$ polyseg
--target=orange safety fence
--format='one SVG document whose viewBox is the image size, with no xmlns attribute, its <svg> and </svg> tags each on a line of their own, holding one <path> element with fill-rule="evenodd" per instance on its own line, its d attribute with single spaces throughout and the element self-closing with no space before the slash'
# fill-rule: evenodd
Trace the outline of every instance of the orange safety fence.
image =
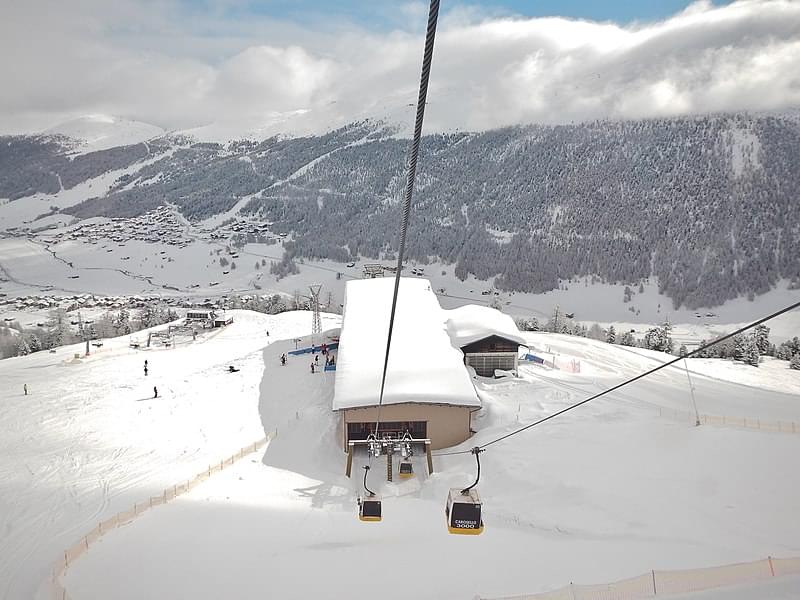
<svg viewBox="0 0 800 600">
<path fill-rule="evenodd" d="M 707 425 L 727 427 L 734 427 L 781 433 L 800 433 L 800 423 L 788 421 L 770 421 L 755 417 L 742 417 L 701 414 L 696 415 L 688 411 L 668 408 L 658 408 L 658 417 L 671 418 L 680 421 L 687 421 L 695 425 L 698 419 L 701 425 Z"/>
<path fill-rule="evenodd" d="M 277 434 L 277 430 L 269 435 L 249 445 L 242 448 L 234 454 L 208 466 L 207 468 L 190 479 L 177 483 L 166 489 L 159 496 L 153 496 L 142 502 L 135 503 L 133 507 L 118 513 L 102 522 L 85 535 L 70 548 L 64 551 L 53 567 L 51 586 L 51 597 L 55 600 L 68 600 L 69 596 L 62 583 L 61 579 L 67 568 L 85 553 L 106 533 L 130 523 L 143 513 L 153 507 L 165 504 L 190 491 L 208 479 L 214 474 L 231 466 L 237 461 L 265 446 L 270 439 L 274 438 Z"/>
<path fill-rule="evenodd" d="M 581 585 L 571 584 L 557 590 L 533 594 L 499 597 L 492 600 L 635 600 L 693 592 L 735 585 L 752 583 L 782 576 L 800 574 L 800 558 L 768 558 L 757 561 L 696 569 L 663 571 L 655 570 L 633 578 L 606 584 Z M 481 595 L 482 600 L 489 600 Z"/>
</svg>

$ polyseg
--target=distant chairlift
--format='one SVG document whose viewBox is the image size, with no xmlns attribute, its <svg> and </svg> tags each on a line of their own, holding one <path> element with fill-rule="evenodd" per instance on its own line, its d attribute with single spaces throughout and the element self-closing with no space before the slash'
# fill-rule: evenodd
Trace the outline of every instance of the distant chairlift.
<svg viewBox="0 0 800 600">
<path fill-rule="evenodd" d="M 482 505 L 478 490 L 474 489 L 480 478 L 480 464 L 479 457 L 480 449 L 476 447 L 471 450 L 477 460 L 477 477 L 475 482 L 467 488 L 463 489 L 454 488 L 450 489 L 445 510 L 449 533 L 463 535 L 478 535 L 483 533 L 484 527 L 481 511 Z"/>
</svg>

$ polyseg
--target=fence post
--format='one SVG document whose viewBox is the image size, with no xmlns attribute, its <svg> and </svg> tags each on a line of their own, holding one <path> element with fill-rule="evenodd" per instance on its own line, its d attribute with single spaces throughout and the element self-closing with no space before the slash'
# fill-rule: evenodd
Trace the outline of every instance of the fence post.
<svg viewBox="0 0 800 600">
<path fill-rule="evenodd" d="M 657 595 L 657 591 L 655 574 L 654 570 L 651 570 L 653 587 L 653 592 L 654 596 Z"/>
<path fill-rule="evenodd" d="M 775 575 L 774 568 L 771 556 L 768 556 L 768 559 L 771 575 L 773 578 Z"/>
</svg>

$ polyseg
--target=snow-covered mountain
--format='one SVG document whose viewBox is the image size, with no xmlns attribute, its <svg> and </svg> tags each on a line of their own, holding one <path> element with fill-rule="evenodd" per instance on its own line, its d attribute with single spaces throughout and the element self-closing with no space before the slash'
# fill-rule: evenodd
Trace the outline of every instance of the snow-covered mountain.
<svg viewBox="0 0 800 600">
<path fill-rule="evenodd" d="M 136 144 L 164 135 L 165 130 L 157 126 L 139 121 L 131 120 L 104 114 L 93 114 L 79 117 L 56 125 L 44 131 L 44 135 L 59 135 L 68 137 L 76 141 L 77 145 L 75 149 L 78 153 L 85 153 Z"/>
<path fill-rule="evenodd" d="M 799 244 L 796 182 L 800 176 L 800 124 L 788 116 L 734 114 L 685 118 L 517 127 L 482 132 L 425 135 L 422 145 L 409 259 L 456 265 L 455 274 L 462 281 L 472 275 L 503 290 L 536 293 L 558 289 L 571 280 L 588 277 L 609 283 L 639 284 L 654 279 L 676 307 L 711 307 L 737 297 L 763 295 L 783 279 L 800 286 Z M 318 135 L 265 136 L 277 131 L 298 133 L 321 121 L 311 110 L 273 116 L 273 122 L 250 130 L 251 139 L 219 144 L 168 134 L 152 141 L 76 156 L 60 137 L 7 137 L 0 144 L 0 197 L 29 204 L 38 193 L 39 203 L 29 218 L 60 213 L 76 218 L 140 216 L 168 202 L 192 222 L 241 218 L 273 223 L 275 231 L 293 236 L 286 258 L 327 259 L 346 264 L 360 258 L 378 260 L 390 255 L 396 225 L 395 200 L 401 196 L 407 141 L 393 123 L 411 121 L 414 103 L 394 103 L 389 120 L 364 120 Z M 106 185 L 67 202 L 48 202 L 53 196 L 111 172 L 118 173 Z M 225 138 L 231 130 L 258 124 L 245 117 L 192 131 L 192 136 Z M 76 135 L 104 127 L 96 123 L 86 128 L 60 129 Z M 340 116 L 332 103 L 327 126 L 334 126 Z"/>
</svg>

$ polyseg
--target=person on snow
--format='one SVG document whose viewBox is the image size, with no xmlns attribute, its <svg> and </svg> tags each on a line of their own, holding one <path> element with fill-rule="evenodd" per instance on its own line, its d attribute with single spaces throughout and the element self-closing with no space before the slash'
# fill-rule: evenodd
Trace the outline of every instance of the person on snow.
<svg viewBox="0 0 800 600">
<path fill-rule="evenodd" d="M 318 364 L 319 362 L 319 355 L 315 355 L 315 363 Z"/>
<path fill-rule="evenodd" d="M 281 355 L 280 359 L 282 366 L 285 366 L 286 362 L 286 355 L 285 353 Z"/>
<path fill-rule="evenodd" d="M 313 361 L 310 366 L 311 370 L 311 374 L 314 374 L 315 372 L 315 364 Z"/>
<path fill-rule="evenodd" d="M 158 398 L 158 391 L 156 386 L 155 385 L 153 389 L 154 391 L 154 398 Z"/>
<path fill-rule="evenodd" d="M 24 387 L 24 395 L 27 396 L 28 394 L 28 389 L 27 384 L 24 384 L 23 389 Z"/>
</svg>

